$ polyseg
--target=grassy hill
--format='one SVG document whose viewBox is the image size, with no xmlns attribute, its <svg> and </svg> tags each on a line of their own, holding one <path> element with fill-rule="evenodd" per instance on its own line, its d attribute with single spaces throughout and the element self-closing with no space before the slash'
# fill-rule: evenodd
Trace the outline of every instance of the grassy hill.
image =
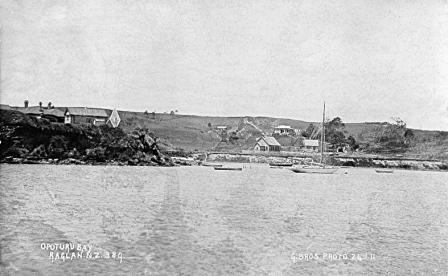
<svg viewBox="0 0 448 276">
<path fill-rule="evenodd" d="M 218 150 L 229 151 L 238 151 L 244 149 L 249 149 L 253 147 L 257 138 L 263 134 L 271 134 L 277 125 L 289 125 L 294 128 L 305 130 L 311 122 L 283 118 L 261 117 L 217 117 L 171 114 L 146 114 L 139 112 L 133 112 L 119 111 L 122 120 L 121 127 L 127 132 L 137 127 L 149 129 L 165 142 L 175 148 L 190 151 Z M 413 130 L 415 136 L 413 142 L 408 150 L 404 155 L 408 157 L 416 157 L 448 159 L 448 132 L 436 131 Z M 363 123 L 345 123 L 345 136 L 351 135 L 360 143 L 372 143 L 378 132 L 387 125 L 387 123 L 377 122 L 367 122 Z M 215 129 L 216 126 L 227 126 L 230 132 L 237 132 L 237 139 L 222 142 L 222 138 Z"/>
<path fill-rule="evenodd" d="M 221 117 L 155 113 L 150 113 L 123 111 L 118 111 L 122 120 L 120 126 L 124 131 L 129 133 L 136 128 L 147 128 L 159 138 L 162 147 L 171 150 L 202 151 L 208 150 L 237 151 L 253 148 L 257 138 L 264 134 L 270 135 L 277 125 L 288 125 L 296 129 L 305 130 L 311 122 L 284 118 L 260 117 Z M 407 157 L 420 157 L 427 158 L 448 159 L 448 131 L 429 131 L 413 129 L 414 137 L 408 149 L 403 155 Z M 361 123 L 346 123 L 344 130 L 345 136 L 353 136 L 359 144 L 375 143 L 375 139 L 388 125 L 384 122 L 365 122 Z M 224 137 L 216 130 L 216 126 L 227 126 L 230 136 Z M 290 144 L 295 141 L 286 139 L 282 144 Z M 314 122 L 313 125 L 320 125 L 320 122 Z M 62 106 L 60 110 L 66 110 Z"/>
</svg>

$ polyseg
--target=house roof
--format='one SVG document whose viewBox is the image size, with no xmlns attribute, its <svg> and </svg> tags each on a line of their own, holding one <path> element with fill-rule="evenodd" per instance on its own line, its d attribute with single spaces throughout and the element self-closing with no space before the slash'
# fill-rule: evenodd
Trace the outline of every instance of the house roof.
<svg viewBox="0 0 448 276">
<path fill-rule="evenodd" d="M 64 112 L 62 110 L 54 108 L 50 109 L 44 109 L 44 114 L 42 115 L 49 115 L 57 117 L 64 117 Z"/>
<path fill-rule="evenodd" d="M 276 127 L 274 128 L 276 129 L 291 129 L 291 126 L 284 125 L 280 125 Z"/>
<path fill-rule="evenodd" d="M 278 142 L 274 137 L 263 137 L 258 140 L 264 140 L 267 145 L 272 146 L 281 146 Z"/>
<path fill-rule="evenodd" d="M 38 106 L 31 106 L 29 107 L 17 107 L 14 109 L 25 114 L 40 115 L 49 115 L 57 117 L 64 117 L 64 112 L 61 110 L 57 108 L 53 108 L 49 109 L 45 108 L 40 109 L 42 108 Z"/>
<path fill-rule="evenodd" d="M 11 107 L 8 105 L 4 104 L 0 104 L 0 109 L 5 110 L 11 110 Z"/>
<path fill-rule="evenodd" d="M 107 110 L 98 108 L 77 107 L 76 107 L 69 107 L 66 109 L 66 113 L 68 111 L 70 115 L 86 116 L 97 117 L 109 117 Z"/>
<path fill-rule="evenodd" d="M 305 146 L 318 147 L 319 145 L 319 140 L 314 140 L 307 139 L 303 140 L 303 145 Z"/>
<path fill-rule="evenodd" d="M 28 114 L 38 115 L 42 114 L 41 109 L 41 107 L 37 106 L 32 106 L 28 107 L 18 107 L 14 109 L 16 110 L 23 113 Z"/>
</svg>

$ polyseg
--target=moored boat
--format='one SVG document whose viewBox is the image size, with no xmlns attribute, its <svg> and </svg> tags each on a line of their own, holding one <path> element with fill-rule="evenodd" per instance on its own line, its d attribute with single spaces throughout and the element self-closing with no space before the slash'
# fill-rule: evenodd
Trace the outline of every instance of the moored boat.
<svg viewBox="0 0 448 276">
<path fill-rule="evenodd" d="M 289 162 L 273 162 L 268 164 L 272 167 L 291 167 L 293 164 Z"/>
<path fill-rule="evenodd" d="M 242 168 L 240 167 L 214 167 L 215 170 L 221 170 L 236 171 L 242 171 Z"/>
<path fill-rule="evenodd" d="M 374 170 L 378 173 L 393 173 L 393 170 L 391 169 L 376 169 Z"/>
<path fill-rule="evenodd" d="M 303 173 L 324 174 L 331 174 L 335 173 L 338 169 L 337 167 L 327 166 L 325 165 L 324 158 L 324 153 L 325 149 L 324 145 L 325 139 L 325 101 L 324 104 L 323 109 L 322 128 L 320 145 L 321 149 L 320 151 L 321 153 L 321 158 L 320 163 L 312 163 L 311 165 L 299 166 L 295 166 L 290 170 L 296 173 Z"/>
<path fill-rule="evenodd" d="M 331 174 L 335 173 L 338 169 L 339 168 L 329 167 L 318 167 L 308 166 L 305 166 L 301 167 L 297 167 L 291 168 L 292 171 L 296 173 L 306 173 L 325 174 Z"/>
<path fill-rule="evenodd" d="M 206 163 L 202 163 L 202 166 L 213 167 L 221 167 L 224 165 L 220 164 Z"/>
</svg>

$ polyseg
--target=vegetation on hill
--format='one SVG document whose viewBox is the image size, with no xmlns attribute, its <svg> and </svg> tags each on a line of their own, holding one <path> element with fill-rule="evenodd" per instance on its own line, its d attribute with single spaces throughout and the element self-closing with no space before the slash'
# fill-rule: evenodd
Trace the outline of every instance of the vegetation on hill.
<svg viewBox="0 0 448 276">
<path fill-rule="evenodd" d="M 129 131 L 137 127 L 149 129 L 169 145 L 177 150 L 194 151 L 239 151 L 245 149 L 252 149 L 257 139 L 263 135 L 271 135 L 275 127 L 279 125 L 288 125 L 301 131 L 307 138 L 315 128 L 319 128 L 320 123 L 313 123 L 297 120 L 280 118 L 262 117 L 219 117 L 150 113 L 146 114 L 135 112 L 119 112 L 123 121 L 121 126 L 125 131 Z M 410 129 L 393 120 L 391 123 L 385 122 L 344 123 L 341 118 L 337 117 L 326 122 L 326 141 L 336 146 L 346 146 L 350 149 L 380 154 L 400 154 L 406 157 L 414 158 L 421 157 L 427 158 L 448 159 L 448 132 L 438 131 L 429 131 Z M 223 142 L 223 136 L 216 130 L 216 126 L 228 126 L 227 137 Z M 295 141 L 287 142 L 292 145 Z"/>
<path fill-rule="evenodd" d="M 44 161 L 59 163 L 85 163 L 89 164 L 100 163 L 113 163 L 131 165 L 171 165 L 170 159 L 162 155 L 154 135 L 146 129 L 137 128 L 127 133 L 120 128 L 112 128 L 106 125 L 99 127 L 88 125 L 76 125 L 56 123 L 52 123 L 47 120 L 31 117 L 17 111 L 5 110 L 0 110 L 0 159 L 4 162 L 18 162 L 31 163 Z"/>
<path fill-rule="evenodd" d="M 30 154 L 38 145 L 44 145 L 46 154 L 58 156 L 70 152 L 74 147 L 82 155 L 86 155 L 86 148 L 94 148 L 96 144 L 103 148 L 111 141 L 98 142 L 102 135 L 108 135 L 114 133 L 113 137 L 131 137 L 135 140 L 135 129 L 146 130 L 148 137 L 158 138 L 158 145 L 162 152 L 180 155 L 196 151 L 239 151 L 253 148 L 257 139 L 263 135 L 272 135 L 274 128 L 279 125 L 288 125 L 295 129 L 299 129 L 303 136 L 310 138 L 320 124 L 290 119 L 263 117 L 220 117 L 181 115 L 176 113 L 164 114 L 149 112 L 136 112 L 118 111 L 121 118 L 120 130 L 115 130 L 85 126 L 74 126 L 59 124 L 52 124 L 15 113 L 6 118 L 2 114 L 2 126 L 1 135 L 8 135 L 8 129 L 12 124 L 13 117 L 19 118 L 27 126 L 15 133 L 23 132 L 18 136 L 25 137 L 26 131 L 34 138 L 24 142 L 27 146 L 23 148 L 13 144 L 13 149 L 24 154 Z M 342 147 L 363 152 L 378 154 L 399 154 L 404 157 L 435 159 L 448 159 L 448 132 L 409 129 L 403 121 L 359 123 L 344 123 L 341 118 L 337 117 L 326 122 L 326 141 L 332 144 L 335 148 Z M 98 154 L 100 159 L 118 158 L 118 152 L 125 151 L 123 147 L 115 149 L 111 144 L 104 153 L 106 157 L 101 158 L 102 151 L 88 151 L 89 155 Z M 300 140 L 279 137 L 279 142 L 286 147 L 300 145 Z M 62 132 L 62 138 L 52 132 L 51 136 L 45 131 L 50 128 L 57 133 Z M 226 126 L 227 130 L 223 132 L 218 128 Z M 131 156 L 138 151 L 131 150 Z M 3 138 L 1 148 L 5 148 Z M 35 129 L 42 129 L 38 133 Z M 319 138 L 319 134 L 313 138 Z"/>
</svg>

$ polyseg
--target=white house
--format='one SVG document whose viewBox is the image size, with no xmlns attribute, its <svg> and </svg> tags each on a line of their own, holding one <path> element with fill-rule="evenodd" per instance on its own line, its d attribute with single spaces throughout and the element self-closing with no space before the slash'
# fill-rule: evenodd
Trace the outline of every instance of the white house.
<svg viewBox="0 0 448 276">
<path fill-rule="evenodd" d="M 274 137 L 262 137 L 258 139 L 256 144 L 254 148 L 255 151 L 280 151 L 281 147 L 281 146 L 278 142 Z"/>
<path fill-rule="evenodd" d="M 283 135 L 293 135 L 295 134 L 295 130 L 289 126 L 285 125 L 280 125 L 274 128 L 274 134 Z"/>
</svg>

